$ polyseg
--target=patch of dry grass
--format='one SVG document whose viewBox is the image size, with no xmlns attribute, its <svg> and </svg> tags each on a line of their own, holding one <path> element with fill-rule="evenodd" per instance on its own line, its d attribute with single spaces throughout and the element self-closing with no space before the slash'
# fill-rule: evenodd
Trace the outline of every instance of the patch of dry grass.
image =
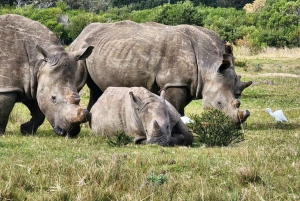
<svg viewBox="0 0 300 201">
<path fill-rule="evenodd" d="M 263 49 L 257 54 L 253 54 L 250 49 L 250 48 L 243 46 L 234 46 L 234 53 L 235 57 L 243 59 L 260 58 L 273 59 L 277 60 L 278 59 L 284 60 L 299 59 L 300 57 L 300 53 L 299 55 L 300 49 L 300 48 L 283 48 L 267 47 Z"/>
</svg>

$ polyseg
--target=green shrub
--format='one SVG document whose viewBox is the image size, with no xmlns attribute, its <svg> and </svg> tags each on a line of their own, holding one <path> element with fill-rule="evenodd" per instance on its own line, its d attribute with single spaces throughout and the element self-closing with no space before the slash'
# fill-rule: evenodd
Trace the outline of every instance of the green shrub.
<svg viewBox="0 0 300 201">
<path fill-rule="evenodd" d="M 262 71 L 262 64 L 258 63 L 256 63 L 255 65 L 254 63 L 253 70 L 254 72 L 258 72 Z"/>
<path fill-rule="evenodd" d="M 235 63 L 234 63 L 236 67 L 242 67 L 242 68 L 247 66 L 247 61 L 243 60 L 237 60 L 239 59 L 235 60 Z"/>
<path fill-rule="evenodd" d="M 147 177 L 147 184 L 161 185 L 165 183 L 166 181 L 167 183 L 167 178 L 165 174 L 157 174 L 153 172 L 151 172 Z"/>
<path fill-rule="evenodd" d="M 244 138 L 243 132 L 238 128 L 236 124 L 233 123 L 231 119 L 218 109 L 210 109 L 203 112 L 202 116 L 196 115 L 191 115 L 191 117 L 195 122 L 187 125 L 198 138 L 200 143 L 204 143 L 208 146 L 227 146 L 233 143 L 242 141 Z"/>
<path fill-rule="evenodd" d="M 133 142 L 133 137 L 132 137 L 128 135 L 126 135 L 125 131 L 122 130 L 118 130 L 114 136 L 112 137 L 107 137 L 107 140 L 106 141 L 109 146 L 116 147 L 120 147 L 128 144 Z"/>
</svg>

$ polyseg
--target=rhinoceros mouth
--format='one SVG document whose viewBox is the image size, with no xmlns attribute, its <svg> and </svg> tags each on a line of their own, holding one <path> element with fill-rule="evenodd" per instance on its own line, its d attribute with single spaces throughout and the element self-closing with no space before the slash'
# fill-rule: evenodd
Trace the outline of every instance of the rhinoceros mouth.
<svg viewBox="0 0 300 201">
<path fill-rule="evenodd" d="M 53 127 L 55 128 L 53 129 L 56 134 L 60 136 L 65 136 L 66 134 L 66 132 L 63 128 L 62 130 L 59 126 L 55 126 L 57 127 Z"/>
</svg>

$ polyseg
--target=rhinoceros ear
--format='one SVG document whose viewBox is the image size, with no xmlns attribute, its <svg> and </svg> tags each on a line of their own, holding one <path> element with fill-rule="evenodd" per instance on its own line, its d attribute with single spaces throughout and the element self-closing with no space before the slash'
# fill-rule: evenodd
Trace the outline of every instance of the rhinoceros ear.
<svg viewBox="0 0 300 201">
<path fill-rule="evenodd" d="M 94 46 L 89 46 L 89 47 L 81 49 L 75 52 L 72 53 L 75 55 L 75 56 L 77 60 L 84 60 L 90 56 L 94 48 Z"/>
<path fill-rule="evenodd" d="M 131 100 L 131 101 L 136 109 L 140 109 L 141 108 L 143 104 L 140 98 L 135 96 L 133 93 L 134 92 L 129 92 L 129 93 Z"/>
<path fill-rule="evenodd" d="M 225 53 L 233 55 L 233 49 L 231 45 L 227 44 L 225 46 Z"/>
<path fill-rule="evenodd" d="M 50 53 L 48 51 L 41 47 L 37 44 L 36 45 L 36 49 L 39 55 L 41 55 L 44 59 L 45 60 L 47 61 L 50 56 Z"/>
<path fill-rule="evenodd" d="M 223 58 L 224 60 L 228 60 L 231 64 L 231 65 L 234 69 L 234 57 L 230 54 L 223 54 Z"/>
<path fill-rule="evenodd" d="M 219 66 L 218 71 L 219 73 L 223 73 L 226 69 L 230 68 L 231 64 L 230 61 L 226 60 L 222 60 L 222 64 Z"/>
</svg>

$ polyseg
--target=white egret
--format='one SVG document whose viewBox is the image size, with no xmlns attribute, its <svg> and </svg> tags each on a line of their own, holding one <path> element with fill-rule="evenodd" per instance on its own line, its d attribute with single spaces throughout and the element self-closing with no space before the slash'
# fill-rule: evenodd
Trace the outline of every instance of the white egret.
<svg viewBox="0 0 300 201">
<path fill-rule="evenodd" d="M 182 116 L 180 117 L 184 124 L 192 123 L 196 122 L 195 121 L 186 116 Z"/>
<path fill-rule="evenodd" d="M 285 122 L 287 122 L 288 121 L 284 114 L 283 115 L 283 111 L 282 110 L 278 110 L 274 112 L 272 112 L 270 108 L 267 108 L 266 111 L 267 112 L 274 118 L 276 118 L 274 119 L 278 122 L 282 122 L 280 123 Z"/>
</svg>

